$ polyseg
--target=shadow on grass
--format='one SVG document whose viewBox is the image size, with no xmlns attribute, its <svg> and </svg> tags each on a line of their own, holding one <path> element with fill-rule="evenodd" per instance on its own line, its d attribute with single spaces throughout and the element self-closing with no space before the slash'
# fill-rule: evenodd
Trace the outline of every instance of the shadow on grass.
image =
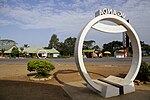
<svg viewBox="0 0 150 100">
<path fill-rule="evenodd" d="M 55 79 L 57 80 L 55 81 L 57 81 L 61 84 L 67 84 L 65 82 L 61 81 L 62 80 L 58 78 L 58 74 L 66 74 L 77 73 L 79 71 L 73 70 L 59 70 L 53 74 Z"/>
<path fill-rule="evenodd" d="M 54 77 L 60 84 L 64 84 L 66 83 L 62 81 L 58 78 L 58 74 L 67 74 L 78 73 L 78 71 L 77 70 L 73 70 L 70 69 L 66 70 L 58 70 L 58 71 L 54 73 Z M 88 71 L 88 73 L 99 75 L 101 77 L 102 77 L 106 78 L 107 77 L 103 75 L 95 72 Z M 78 77 L 78 76 L 77 75 L 77 77 Z"/>
<path fill-rule="evenodd" d="M 71 100 L 71 99 L 65 91 L 59 86 L 50 84 L 38 83 L 30 82 L 16 81 L 4 80 L 0 80 L 0 100 L 61 100 L 59 99 L 64 100 Z"/>
</svg>

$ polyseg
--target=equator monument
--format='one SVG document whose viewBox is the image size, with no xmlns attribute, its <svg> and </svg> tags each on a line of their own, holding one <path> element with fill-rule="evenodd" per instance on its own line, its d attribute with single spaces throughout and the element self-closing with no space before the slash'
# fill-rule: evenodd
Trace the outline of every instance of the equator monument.
<svg viewBox="0 0 150 100">
<path fill-rule="evenodd" d="M 136 77 L 140 68 L 141 60 L 142 59 L 141 54 L 141 48 L 140 41 L 136 32 L 132 26 L 123 18 L 125 18 L 125 14 L 120 11 L 118 11 L 111 9 L 103 8 L 105 9 L 99 10 L 95 13 L 95 15 L 96 17 L 86 24 L 80 32 L 76 41 L 75 52 L 75 58 L 76 64 L 80 74 L 87 84 L 87 87 L 91 89 L 105 98 L 107 98 L 124 94 L 130 93 L 135 91 L 134 80 Z M 111 75 L 106 78 L 94 80 L 91 79 L 85 67 L 82 54 L 83 43 L 86 35 L 87 35 L 87 33 L 91 28 L 102 32 L 115 34 L 117 33 L 126 32 L 128 36 L 131 41 L 131 43 L 133 51 L 133 57 L 131 66 L 125 78 L 122 78 L 114 76 Z M 109 25 L 101 23 L 101 21 L 109 21 L 114 23 L 117 25 Z"/>
</svg>

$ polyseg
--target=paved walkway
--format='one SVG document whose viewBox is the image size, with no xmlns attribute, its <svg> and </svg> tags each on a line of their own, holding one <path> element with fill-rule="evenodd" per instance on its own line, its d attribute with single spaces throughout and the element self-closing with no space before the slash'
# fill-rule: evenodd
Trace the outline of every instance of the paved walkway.
<svg viewBox="0 0 150 100">
<path fill-rule="evenodd" d="M 94 92 L 90 90 L 86 87 L 84 82 L 82 81 L 78 81 L 80 82 L 72 82 L 65 84 L 62 87 L 71 97 L 73 100 L 106 100 L 106 99 L 102 97 Z M 116 97 L 108 98 L 107 100 L 150 100 L 150 84 L 145 85 L 144 84 L 137 86 L 136 84 L 136 92 L 127 94 L 125 95 L 121 95 Z"/>
</svg>

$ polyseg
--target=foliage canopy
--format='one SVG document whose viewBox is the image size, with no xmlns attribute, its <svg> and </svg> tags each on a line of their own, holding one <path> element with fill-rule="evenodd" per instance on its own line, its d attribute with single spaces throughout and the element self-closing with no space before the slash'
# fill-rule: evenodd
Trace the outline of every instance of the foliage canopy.
<svg viewBox="0 0 150 100">
<path fill-rule="evenodd" d="M 16 45 L 17 44 L 14 40 L 4 39 L 2 40 L 0 40 L 0 44 L 1 46 L 12 45 Z"/>
<path fill-rule="evenodd" d="M 53 34 L 51 37 L 50 41 L 49 42 L 48 48 L 56 48 L 56 50 L 59 42 L 58 43 L 59 39 L 58 39 L 56 34 Z"/>
<path fill-rule="evenodd" d="M 19 56 L 19 49 L 16 47 L 14 47 L 11 52 L 13 58 L 14 57 L 15 57 Z"/>
<path fill-rule="evenodd" d="M 36 77 L 37 76 L 40 77 L 41 76 L 45 77 L 49 72 L 55 69 L 54 65 L 49 62 L 50 61 L 44 60 L 30 60 L 27 64 L 28 67 L 27 68 L 28 71 L 36 71 L 37 73 Z"/>
<path fill-rule="evenodd" d="M 141 66 L 139 72 L 137 76 L 137 79 L 141 80 L 139 81 L 144 81 L 145 84 L 147 82 L 145 81 L 150 81 L 150 65 L 147 64 L 149 63 L 143 62 L 142 61 Z"/>
</svg>

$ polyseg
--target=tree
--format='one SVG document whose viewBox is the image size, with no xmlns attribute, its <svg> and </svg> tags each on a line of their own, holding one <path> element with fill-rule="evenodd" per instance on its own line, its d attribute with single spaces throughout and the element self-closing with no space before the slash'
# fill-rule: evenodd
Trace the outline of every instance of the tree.
<svg viewBox="0 0 150 100">
<path fill-rule="evenodd" d="M 145 55 L 150 55 L 150 45 L 149 44 L 145 44 L 144 41 L 140 41 L 141 46 L 142 50 L 142 54 Z M 133 54 L 131 42 L 130 43 L 129 51 L 132 55 Z"/>
<path fill-rule="evenodd" d="M 103 45 L 103 51 L 102 49 L 103 52 L 108 51 L 110 51 L 113 56 L 114 54 L 114 53 L 116 50 L 123 49 L 123 45 L 122 42 L 118 41 L 113 41 L 111 42 L 110 42 L 106 44 Z"/>
<path fill-rule="evenodd" d="M 74 55 L 74 49 L 76 40 L 75 36 L 74 38 L 70 37 L 66 39 L 65 39 L 63 47 L 63 52 L 64 50 L 65 55 L 69 55 L 70 56 Z"/>
<path fill-rule="evenodd" d="M 23 53 L 24 47 L 20 47 L 21 53 L 20 51 L 20 56 L 23 56 Z"/>
<path fill-rule="evenodd" d="M 143 53 L 145 53 L 145 55 L 150 55 L 150 45 L 144 43 L 144 41 L 140 41 Z"/>
<path fill-rule="evenodd" d="M 14 40 L 4 39 L 2 40 L 0 40 L 0 47 L 1 49 L 0 50 L 2 54 L 3 57 L 4 55 L 5 50 L 6 52 L 6 47 L 8 46 L 12 46 L 17 44 Z"/>
<path fill-rule="evenodd" d="M 84 51 L 86 49 L 92 49 L 94 46 L 95 45 L 95 41 L 94 40 L 90 40 L 88 41 L 84 41 L 83 46 Z"/>
<path fill-rule="evenodd" d="M 96 45 L 91 49 L 95 49 L 96 51 L 100 51 L 100 47 L 97 45 Z"/>
<path fill-rule="evenodd" d="M 4 39 L 2 40 L 0 40 L 0 45 L 3 46 L 12 45 L 16 45 L 17 44 L 14 40 Z"/>
<path fill-rule="evenodd" d="M 28 44 L 24 44 L 23 48 L 24 47 L 26 48 L 30 47 Z"/>
<path fill-rule="evenodd" d="M 5 48 L 3 48 L 0 50 L 2 54 L 2 58 L 4 56 Z"/>
<path fill-rule="evenodd" d="M 12 53 L 12 57 L 16 57 L 19 56 L 19 51 L 17 47 L 14 47 L 11 52 Z"/>
<path fill-rule="evenodd" d="M 57 49 L 60 53 L 60 55 L 65 55 L 65 46 L 63 42 L 58 42 Z"/>
<path fill-rule="evenodd" d="M 57 49 L 58 43 L 59 43 L 59 39 L 58 39 L 56 34 L 53 34 L 51 37 L 50 41 L 49 42 L 48 48 L 53 48 Z"/>
<path fill-rule="evenodd" d="M 22 47 L 20 47 L 21 52 L 23 52 L 24 48 Z"/>
</svg>

